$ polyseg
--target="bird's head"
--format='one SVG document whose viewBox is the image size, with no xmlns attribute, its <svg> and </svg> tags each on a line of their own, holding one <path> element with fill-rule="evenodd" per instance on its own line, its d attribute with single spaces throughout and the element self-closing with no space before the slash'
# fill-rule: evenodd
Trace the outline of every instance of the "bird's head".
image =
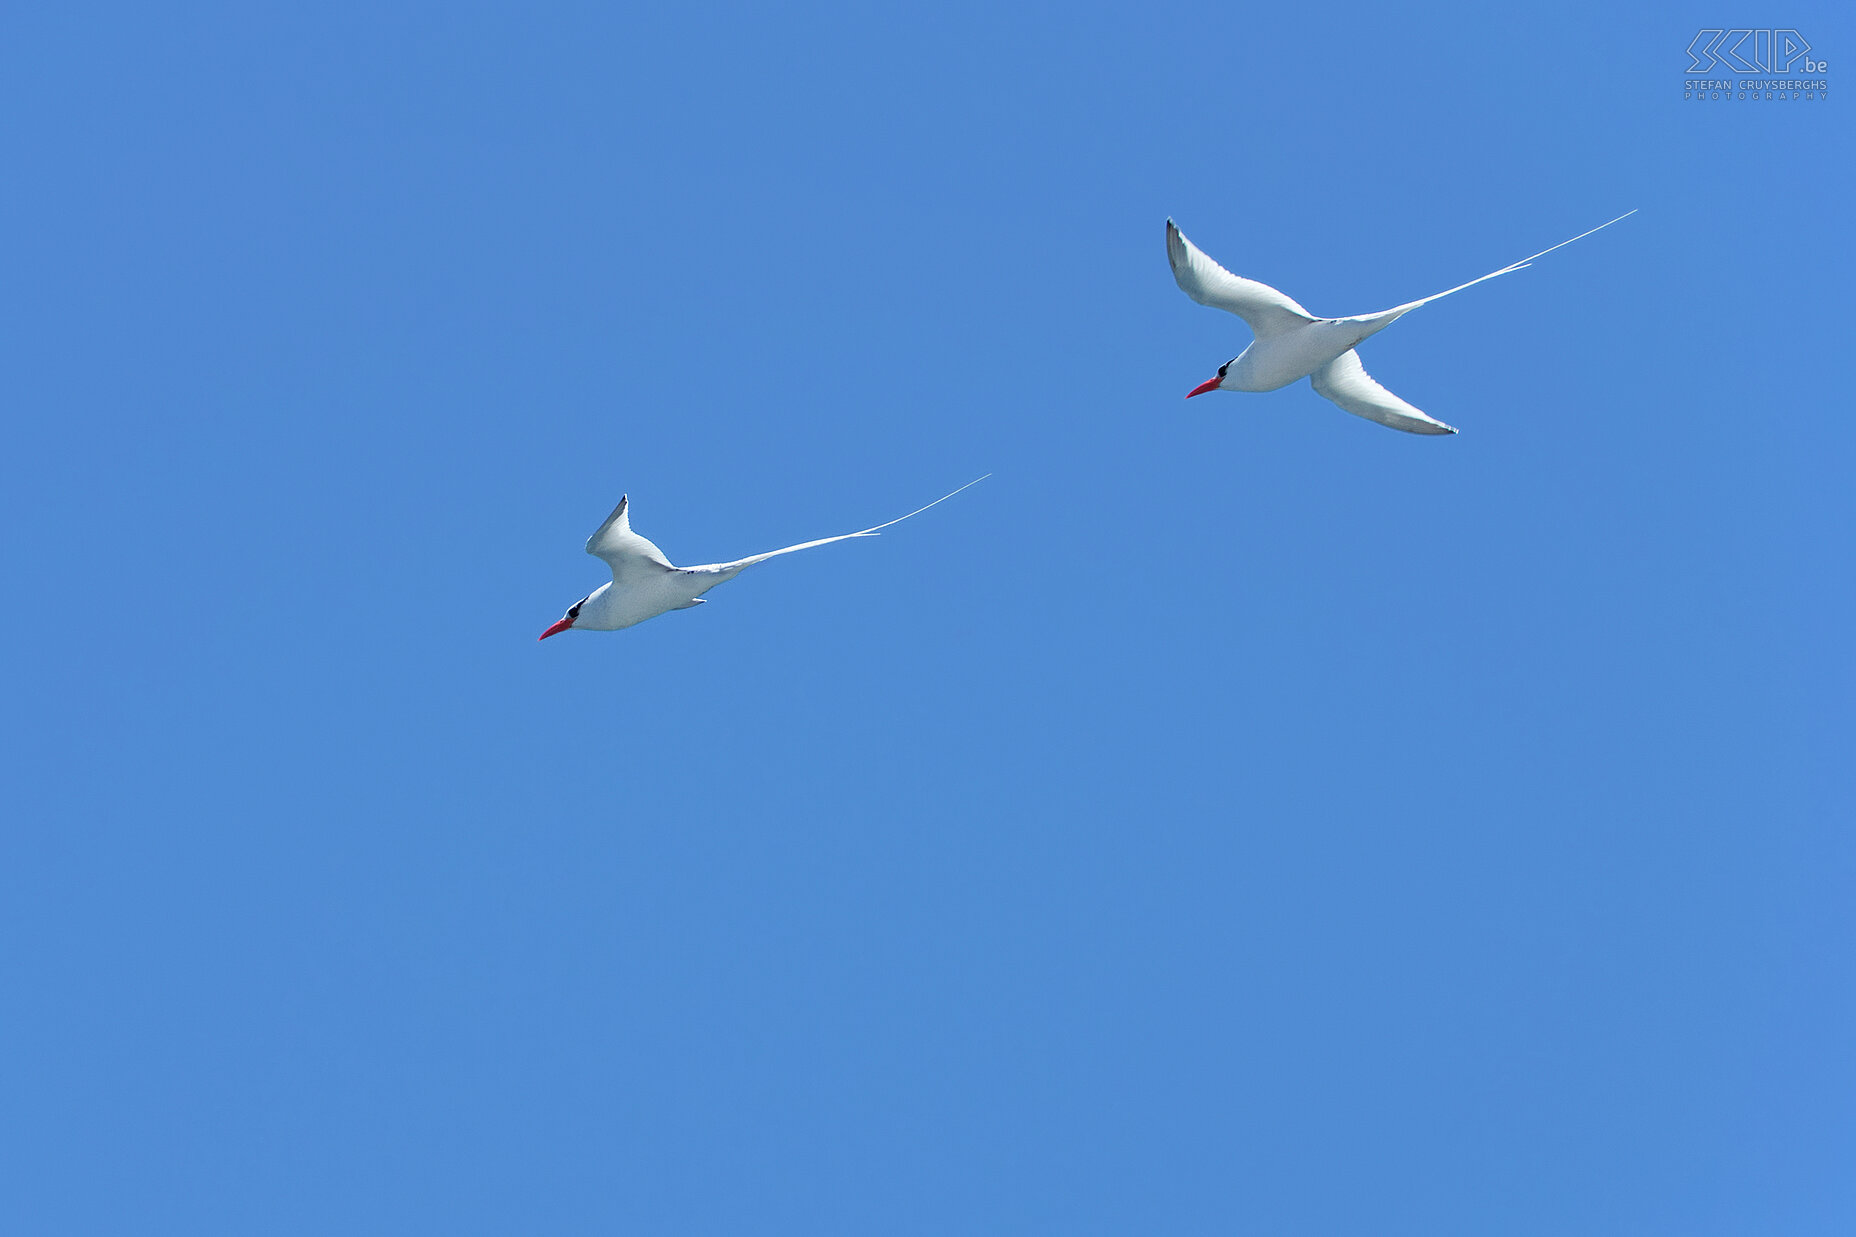
<svg viewBox="0 0 1856 1237">
<path fill-rule="evenodd" d="M 1189 398 L 1220 389 L 1232 364 L 1236 362 L 1236 357 L 1219 367 L 1216 377 L 1194 388 L 1185 398 Z"/>
<path fill-rule="evenodd" d="M 538 639 L 542 640 L 573 628 L 580 615 L 582 608 L 588 599 L 584 598 L 567 609 L 563 617 L 544 631 Z"/>
</svg>

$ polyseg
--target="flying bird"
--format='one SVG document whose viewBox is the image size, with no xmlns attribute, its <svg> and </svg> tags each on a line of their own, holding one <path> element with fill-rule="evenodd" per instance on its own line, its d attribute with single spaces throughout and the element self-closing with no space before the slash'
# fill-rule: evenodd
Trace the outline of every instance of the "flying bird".
<svg viewBox="0 0 1856 1237">
<path fill-rule="evenodd" d="M 629 627 L 673 610 L 686 609 L 704 604 L 702 595 L 754 565 L 775 557 L 852 538 L 868 537 L 939 504 L 991 475 L 987 474 L 909 514 L 867 529 L 810 541 L 724 563 L 676 568 L 656 545 L 631 529 L 627 494 L 618 505 L 586 542 L 586 552 L 607 562 L 613 579 L 567 609 L 563 617 L 545 630 L 539 640 L 570 630 L 608 631 Z"/>
<path fill-rule="evenodd" d="M 1318 318 L 1284 293 L 1268 285 L 1230 273 L 1199 249 L 1168 218 L 1166 232 L 1169 262 L 1178 286 L 1194 301 L 1238 315 L 1250 326 L 1255 339 L 1243 352 L 1219 368 L 1217 376 L 1189 392 L 1187 398 L 1218 390 L 1250 392 L 1272 391 L 1308 376 L 1315 391 L 1347 412 L 1402 431 L 1423 434 L 1453 434 L 1458 431 L 1394 395 L 1365 372 L 1355 346 L 1414 309 L 1490 279 L 1525 268 L 1536 259 L 1636 213 L 1634 209 L 1576 237 L 1457 287 L 1377 313 L 1337 318 Z"/>
</svg>

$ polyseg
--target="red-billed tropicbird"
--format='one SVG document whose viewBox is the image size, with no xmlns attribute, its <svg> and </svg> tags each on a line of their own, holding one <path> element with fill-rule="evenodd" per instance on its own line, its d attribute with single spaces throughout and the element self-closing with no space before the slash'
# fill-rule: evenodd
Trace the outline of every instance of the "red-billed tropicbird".
<svg viewBox="0 0 1856 1237">
<path fill-rule="evenodd" d="M 1308 376 L 1315 391 L 1349 413 L 1404 431 L 1423 434 L 1455 434 L 1456 430 L 1392 394 L 1366 373 L 1354 347 L 1411 310 L 1490 279 L 1525 268 L 1534 260 L 1634 214 L 1634 210 L 1567 241 L 1457 287 L 1378 313 L 1338 318 L 1319 318 L 1278 289 L 1228 272 L 1189 241 L 1170 218 L 1165 225 L 1169 263 L 1179 287 L 1196 302 L 1237 314 L 1250 326 L 1256 339 L 1240 354 L 1219 368 L 1217 377 L 1196 387 L 1186 398 L 1216 390 L 1267 392 Z"/>
<path fill-rule="evenodd" d="M 682 568 L 672 565 L 655 544 L 633 531 L 629 523 L 628 496 L 622 496 L 620 503 L 586 543 L 586 552 L 605 561 L 611 569 L 613 579 L 576 603 L 538 638 L 544 639 L 569 629 L 606 631 L 625 628 L 673 610 L 690 608 L 704 603 L 701 595 L 751 566 L 774 557 L 843 540 L 870 536 L 920 513 L 983 480 L 985 475 L 909 514 L 865 530 L 815 540 L 724 563 Z"/>
</svg>

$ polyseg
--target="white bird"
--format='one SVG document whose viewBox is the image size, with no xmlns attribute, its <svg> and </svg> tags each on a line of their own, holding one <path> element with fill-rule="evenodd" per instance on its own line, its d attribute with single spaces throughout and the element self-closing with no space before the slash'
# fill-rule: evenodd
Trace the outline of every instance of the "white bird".
<svg viewBox="0 0 1856 1237">
<path fill-rule="evenodd" d="M 629 627 L 673 610 L 690 608 L 703 604 L 702 595 L 751 566 L 775 557 L 843 540 L 871 536 L 943 502 L 991 475 L 987 474 L 909 514 L 871 528 L 794 545 L 729 562 L 684 568 L 673 566 L 657 546 L 630 528 L 627 494 L 586 543 L 586 552 L 607 562 L 614 578 L 575 604 L 538 638 L 544 639 L 570 629 L 608 631 Z"/>
<path fill-rule="evenodd" d="M 1341 318 L 1318 318 L 1278 289 L 1228 272 L 1189 241 L 1170 218 L 1166 226 L 1168 259 L 1178 286 L 1196 302 L 1236 314 L 1248 323 L 1256 339 L 1240 354 L 1219 368 L 1217 376 L 1190 391 L 1187 398 L 1216 390 L 1263 392 L 1277 389 L 1306 376 L 1316 392 L 1348 412 L 1409 433 L 1454 435 L 1456 429 L 1431 417 L 1387 390 L 1366 373 L 1354 347 L 1412 310 L 1476 284 L 1526 267 L 1534 260 L 1634 214 L 1634 210 L 1560 244 L 1454 288 L 1377 313 Z"/>
</svg>

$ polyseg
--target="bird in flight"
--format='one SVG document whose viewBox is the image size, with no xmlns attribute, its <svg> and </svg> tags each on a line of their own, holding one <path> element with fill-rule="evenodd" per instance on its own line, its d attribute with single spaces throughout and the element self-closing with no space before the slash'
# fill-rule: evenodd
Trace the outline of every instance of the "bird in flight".
<svg viewBox="0 0 1856 1237">
<path fill-rule="evenodd" d="M 747 568 L 774 557 L 843 540 L 871 536 L 941 503 L 991 475 L 987 474 L 909 514 L 870 528 L 797 544 L 729 562 L 682 568 L 674 566 L 654 543 L 631 530 L 627 496 L 622 496 L 619 504 L 587 541 L 586 552 L 607 562 L 613 579 L 568 608 L 563 617 L 545 630 L 539 640 L 570 630 L 608 631 L 629 627 L 673 610 L 690 608 L 704 604 L 702 595 Z"/>
<path fill-rule="evenodd" d="M 1217 376 L 1190 391 L 1187 398 L 1218 390 L 1250 392 L 1272 391 L 1308 376 L 1315 391 L 1347 412 L 1402 431 L 1438 435 L 1458 432 L 1388 391 L 1365 372 L 1355 346 L 1410 311 L 1484 281 L 1525 268 L 1536 259 L 1636 213 L 1631 211 L 1558 245 L 1448 290 L 1377 313 L 1338 318 L 1318 318 L 1280 290 L 1230 273 L 1199 249 L 1168 219 L 1165 230 L 1169 262 L 1178 286 L 1194 301 L 1235 314 L 1248 324 L 1256 338 L 1243 352 L 1219 368 Z"/>
</svg>

